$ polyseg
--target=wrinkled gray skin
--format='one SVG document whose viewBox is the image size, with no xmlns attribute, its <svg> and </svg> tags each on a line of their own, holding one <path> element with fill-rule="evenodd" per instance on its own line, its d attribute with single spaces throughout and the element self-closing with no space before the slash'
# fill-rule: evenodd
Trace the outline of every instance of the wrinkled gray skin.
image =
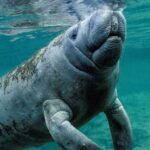
<svg viewBox="0 0 150 150">
<path fill-rule="evenodd" d="M 25 63 L 20 66 L 0 79 L 0 149 L 5 150 L 14 150 L 23 149 L 27 147 L 39 145 L 43 143 L 48 142 L 52 139 L 58 143 L 62 149 L 69 150 L 101 150 L 101 148 L 96 144 L 80 132 L 77 128 L 85 123 L 100 112 L 104 112 L 108 119 L 112 135 L 115 150 L 130 150 L 132 139 L 130 123 L 127 115 L 117 96 L 116 84 L 118 80 L 119 68 L 118 61 L 120 57 L 122 46 L 125 36 L 125 20 L 121 12 L 114 12 L 109 10 L 101 12 L 100 10 L 95 12 L 85 20 L 84 20 L 70 28 L 66 33 L 58 37 L 47 47 L 42 49 L 38 53 Z"/>
</svg>

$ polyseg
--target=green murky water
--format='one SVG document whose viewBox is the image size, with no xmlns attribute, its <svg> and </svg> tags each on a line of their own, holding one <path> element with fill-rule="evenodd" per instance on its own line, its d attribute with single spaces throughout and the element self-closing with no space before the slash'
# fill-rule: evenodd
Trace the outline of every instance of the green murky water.
<svg viewBox="0 0 150 150">
<path fill-rule="evenodd" d="M 118 86 L 119 96 L 127 111 L 131 120 L 133 131 L 134 137 L 134 141 L 133 150 L 150 150 L 150 0 L 141 1 L 135 2 L 131 2 L 128 6 L 125 11 L 125 15 L 127 20 L 127 38 L 124 46 L 124 50 L 121 61 L 120 74 L 120 80 Z M 0 16 L 0 75 L 2 75 L 16 66 L 28 58 L 40 48 L 47 45 L 50 41 L 60 33 L 65 28 L 59 26 L 51 27 L 39 27 L 35 30 L 28 30 L 24 27 L 24 32 L 20 32 L 19 29 L 13 29 L 13 30 L 8 27 L 2 27 L 2 21 L 6 23 L 10 19 L 8 16 L 4 18 L 5 17 Z M 106 118 L 103 114 L 100 114 L 80 129 L 85 134 L 99 144 L 103 148 L 107 150 L 113 150 L 112 142 Z M 49 143 L 45 145 L 38 148 L 32 148 L 29 150 L 56 150 L 59 148 L 53 143 Z"/>
</svg>

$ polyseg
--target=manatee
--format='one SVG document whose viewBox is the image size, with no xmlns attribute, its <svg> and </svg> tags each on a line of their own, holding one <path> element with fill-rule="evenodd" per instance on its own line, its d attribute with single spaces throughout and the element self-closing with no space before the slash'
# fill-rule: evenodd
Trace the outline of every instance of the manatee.
<svg viewBox="0 0 150 150">
<path fill-rule="evenodd" d="M 125 29 L 126 24 L 125 19 L 121 11 L 108 8 L 106 9 L 100 9 L 96 10 L 84 19 L 71 27 L 68 30 L 57 37 L 46 47 L 42 48 L 39 52 L 24 63 L 2 77 L 0 79 L 0 149 L 5 150 L 21 150 L 33 146 L 37 146 L 53 140 L 59 145 L 61 149 L 68 150 L 101 150 L 102 148 L 77 129 L 96 115 L 103 112 L 106 114 L 109 124 L 115 150 L 130 150 L 132 146 L 132 136 L 131 125 L 126 112 L 118 97 L 116 86 L 119 74 L 119 60 L 121 55 L 122 47 L 125 37 Z"/>
</svg>

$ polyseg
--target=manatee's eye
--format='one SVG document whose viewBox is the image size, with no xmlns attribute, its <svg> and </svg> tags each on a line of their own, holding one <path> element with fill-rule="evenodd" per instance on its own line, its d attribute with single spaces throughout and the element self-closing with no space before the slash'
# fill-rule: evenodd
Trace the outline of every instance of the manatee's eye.
<svg viewBox="0 0 150 150">
<path fill-rule="evenodd" d="M 72 28 L 71 32 L 69 37 L 73 40 L 75 40 L 77 38 L 78 30 L 78 25 L 76 25 L 76 26 Z"/>
</svg>

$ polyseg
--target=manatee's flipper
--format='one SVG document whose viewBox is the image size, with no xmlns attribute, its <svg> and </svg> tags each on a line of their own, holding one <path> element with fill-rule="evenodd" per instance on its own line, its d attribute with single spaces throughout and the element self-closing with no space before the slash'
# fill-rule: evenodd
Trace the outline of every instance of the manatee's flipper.
<svg viewBox="0 0 150 150">
<path fill-rule="evenodd" d="M 70 122 L 71 119 L 73 115 L 71 110 L 68 105 L 63 102 L 64 101 L 57 99 L 53 99 L 55 100 L 48 100 L 44 102 L 43 107 L 44 115 L 47 127 L 52 137 L 59 145 L 62 149 L 67 150 L 101 150 L 94 142 L 89 139 L 72 125 Z"/>
<path fill-rule="evenodd" d="M 131 150 L 132 146 L 132 134 L 130 120 L 129 122 L 128 116 L 124 108 L 118 98 L 117 98 L 110 108 L 106 110 L 106 112 L 105 113 L 108 119 L 112 136 L 115 150 Z"/>
</svg>

